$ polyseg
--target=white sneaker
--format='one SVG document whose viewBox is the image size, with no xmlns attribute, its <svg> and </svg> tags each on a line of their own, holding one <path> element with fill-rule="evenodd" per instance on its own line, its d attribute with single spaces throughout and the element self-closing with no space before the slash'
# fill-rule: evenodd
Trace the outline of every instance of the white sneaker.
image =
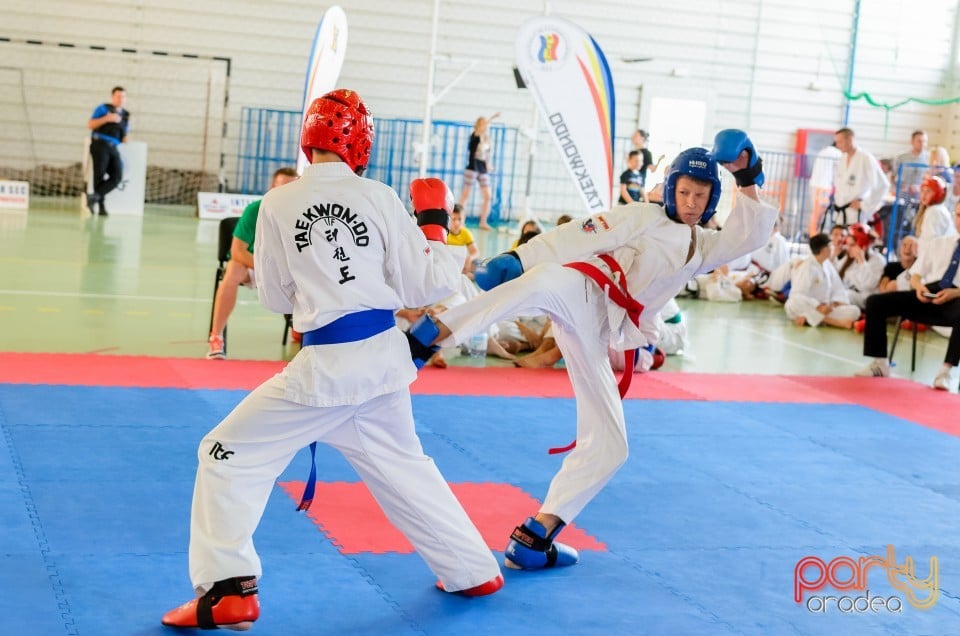
<svg viewBox="0 0 960 636">
<path fill-rule="evenodd" d="M 933 382 L 932 387 L 938 390 L 949 391 L 952 383 L 952 367 L 947 369 L 943 369 L 938 373 Z"/>
<path fill-rule="evenodd" d="M 209 359 L 225 359 L 224 342 L 222 337 L 212 335 L 209 339 L 209 348 L 205 358 Z"/>
<path fill-rule="evenodd" d="M 857 371 L 854 375 L 860 377 L 890 377 L 890 367 L 888 361 L 885 359 L 875 359 L 861 370 Z"/>
</svg>

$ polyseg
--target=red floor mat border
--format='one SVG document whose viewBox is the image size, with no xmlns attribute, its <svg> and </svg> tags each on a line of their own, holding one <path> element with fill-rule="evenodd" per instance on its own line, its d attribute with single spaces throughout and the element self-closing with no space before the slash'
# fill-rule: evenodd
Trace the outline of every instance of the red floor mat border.
<svg viewBox="0 0 960 636">
<path fill-rule="evenodd" d="M 627 397 L 631 399 L 696 400 L 732 402 L 813 403 L 854 404 L 874 409 L 948 434 L 960 436 L 960 418 L 955 417 L 960 407 L 960 396 L 951 392 L 936 391 L 915 382 L 894 378 L 881 379 L 832 376 L 791 376 L 658 372 L 635 376 Z M 273 361 L 211 361 L 203 359 L 80 354 L 0 352 L 0 383 L 163 388 L 250 390 L 281 370 L 285 363 Z M 477 368 L 452 366 L 446 369 L 424 368 L 412 388 L 412 393 L 424 395 L 465 395 L 503 397 L 573 397 L 566 371 L 559 369 L 532 370 L 504 367 Z"/>
</svg>

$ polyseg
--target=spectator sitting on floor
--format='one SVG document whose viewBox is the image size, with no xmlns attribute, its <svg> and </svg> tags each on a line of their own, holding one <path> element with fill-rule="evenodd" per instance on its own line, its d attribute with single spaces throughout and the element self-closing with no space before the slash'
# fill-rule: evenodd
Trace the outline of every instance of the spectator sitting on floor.
<svg viewBox="0 0 960 636">
<path fill-rule="evenodd" d="M 789 260 L 787 241 L 779 231 L 779 218 L 766 245 L 756 250 L 750 256 L 750 265 L 741 273 L 732 273 L 733 279 L 739 289 L 744 300 L 750 300 L 756 297 L 762 298 L 766 297 L 763 287 L 773 271 Z"/>
<path fill-rule="evenodd" d="M 686 325 L 679 307 L 675 299 L 670 299 L 656 316 L 656 346 L 652 352 L 647 348 L 638 354 L 640 358 L 634 366 L 634 373 L 640 373 L 659 368 L 664 363 L 663 356 L 680 355 L 689 348 Z M 612 368 L 616 371 L 623 371 L 625 362 L 623 354 L 611 348 L 608 353 Z"/>
<path fill-rule="evenodd" d="M 520 237 L 512 244 L 510 249 L 514 249 L 520 245 L 524 244 L 535 236 L 543 232 L 543 227 L 536 219 L 527 219 L 520 224 Z"/>
<path fill-rule="evenodd" d="M 794 256 L 773 271 L 768 279 L 764 284 L 762 288 L 763 293 L 768 299 L 782 303 L 784 303 L 789 296 L 791 284 L 792 276 L 797 267 L 805 261 L 805 256 Z"/>
<path fill-rule="evenodd" d="M 867 226 L 860 224 L 853 224 L 848 229 L 849 233 L 846 240 L 846 256 L 838 271 L 840 278 L 848 290 L 850 303 L 862 309 L 866 306 L 866 298 L 878 291 L 879 282 L 885 265 L 884 259 L 877 250 L 872 247 L 877 238 Z"/>
<path fill-rule="evenodd" d="M 830 233 L 831 247 L 831 259 L 834 266 L 839 269 L 846 257 L 846 242 L 847 230 L 845 226 L 839 225 L 834 225 L 831 229 Z"/>
<path fill-rule="evenodd" d="M 848 294 L 833 265 L 829 262 L 830 252 L 830 238 L 825 234 L 820 233 L 811 237 L 809 243 L 811 254 L 797 267 L 792 276 L 790 294 L 785 304 L 786 315 L 799 326 L 809 325 L 815 327 L 821 324 L 847 329 L 851 329 L 860 314 L 860 309 L 849 302 Z"/>
</svg>

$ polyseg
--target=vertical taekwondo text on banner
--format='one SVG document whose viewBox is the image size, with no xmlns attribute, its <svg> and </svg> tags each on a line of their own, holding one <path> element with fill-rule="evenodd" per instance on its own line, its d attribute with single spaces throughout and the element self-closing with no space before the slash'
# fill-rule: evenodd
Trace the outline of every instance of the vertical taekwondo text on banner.
<svg viewBox="0 0 960 636">
<path fill-rule="evenodd" d="M 559 17 L 545 16 L 531 19 L 521 26 L 516 41 L 517 66 L 526 85 L 530 89 L 589 213 L 600 212 L 611 208 L 614 180 L 612 155 L 614 134 L 615 106 L 614 91 L 609 67 L 602 51 L 594 39 L 577 25 Z"/>
</svg>

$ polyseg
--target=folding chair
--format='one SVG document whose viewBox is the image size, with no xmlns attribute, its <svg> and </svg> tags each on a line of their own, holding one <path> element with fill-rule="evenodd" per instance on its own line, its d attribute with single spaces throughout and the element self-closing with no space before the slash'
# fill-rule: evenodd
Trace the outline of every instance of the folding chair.
<svg viewBox="0 0 960 636">
<path fill-rule="evenodd" d="M 917 343 L 918 325 L 915 320 L 911 320 L 912 326 L 912 347 L 911 368 L 911 372 L 914 372 L 916 367 L 916 355 Z M 900 333 L 903 317 L 898 317 L 895 332 L 892 341 L 888 361 L 891 366 L 894 364 L 893 360 Z"/>
<path fill-rule="evenodd" d="M 217 255 L 218 265 L 215 276 L 209 324 L 207 334 L 211 333 L 213 324 L 215 300 L 219 286 L 225 274 L 226 263 L 229 259 L 229 253 L 232 242 L 234 231 L 240 217 L 228 217 L 221 220 L 219 226 Z M 225 324 L 223 332 L 224 352 L 226 354 L 227 338 L 227 327 Z"/>
<path fill-rule="evenodd" d="M 210 319 L 207 334 L 212 331 L 214 307 L 216 295 L 220 284 L 225 274 L 226 263 L 229 259 L 229 254 L 232 243 L 234 231 L 240 217 L 228 217 L 221 220 L 219 225 L 218 246 L 217 252 L 218 266 L 216 271 L 211 308 Z M 282 337 L 282 345 L 287 346 L 289 334 L 292 329 L 292 315 L 284 314 L 284 329 Z M 225 324 L 223 332 L 223 342 L 224 354 L 227 349 L 227 328 Z"/>
</svg>

